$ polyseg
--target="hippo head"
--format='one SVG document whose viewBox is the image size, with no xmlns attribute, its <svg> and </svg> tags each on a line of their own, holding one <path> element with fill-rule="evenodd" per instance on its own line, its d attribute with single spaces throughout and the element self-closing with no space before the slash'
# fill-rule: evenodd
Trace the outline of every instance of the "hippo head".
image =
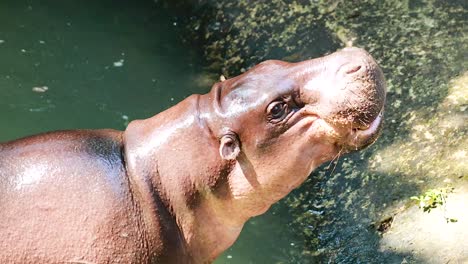
<svg viewBox="0 0 468 264">
<path fill-rule="evenodd" d="M 321 58 L 295 63 L 271 60 L 263 62 L 241 75 L 216 84 L 211 91 L 210 96 L 216 117 L 208 121 L 211 130 L 216 132 L 219 139 L 219 155 L 224 159 L 236 162 L 234 173 L 239 175 L 230 184 L 232 195 L 242 197 L 255 190 L 257 194 L 256 199 L 265 199 L 263 208 L 259 208 L 258 214 L 262 213 L 274 202 L 283 197 L 305 180 L 312 171 L 322 163 L 347 152 L 364 148 L 375 141 L 381 129 L 386 90 L 383 73 L 373 58 L 364 50 L 356 48 L 346 48 L 342 50 Z"/>
<path fill-rule="evenodd" d="M 124 134 L 126 164 L 130 180 L 140 201 L 146 201 L 142 208 L 147 208 L 148 216 L 166 207 L 169 216 L 174 217 L 188 253 L 196 264 L 211 261 L 234 242 L 246 221 L 251 217 L 265 212 L 270 206 L 304 181 L 317 166 L 344 153 L 363 148 L 375 141 L 381 129 L 383 109 L 385 101 L 385 83 L 381 70 L 369 54 L 358 48 L 347 48 L 324 57 L 296 63 L 289 63 L 281 61 L 266 61 L 238 76 L 215 84 L 209 93 L 202 95 L 193 95 L 171 108 L 149 119 L 132 121 Z"/>
</svg>

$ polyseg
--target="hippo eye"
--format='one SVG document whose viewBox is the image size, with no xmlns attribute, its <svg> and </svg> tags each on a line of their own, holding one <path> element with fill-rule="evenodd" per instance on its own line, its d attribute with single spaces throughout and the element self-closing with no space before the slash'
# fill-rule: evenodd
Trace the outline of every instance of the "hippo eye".
<svg viewBox="0 0 468 264">
<path fill-rule="evenodd" d="M 285 116 L 287 108 L 287 104 L 284 102 L 274 102 L 269 105 L 268 110 L 269 114 L 271 119 L 276 120 L 281 119 Z"/>
</svg>

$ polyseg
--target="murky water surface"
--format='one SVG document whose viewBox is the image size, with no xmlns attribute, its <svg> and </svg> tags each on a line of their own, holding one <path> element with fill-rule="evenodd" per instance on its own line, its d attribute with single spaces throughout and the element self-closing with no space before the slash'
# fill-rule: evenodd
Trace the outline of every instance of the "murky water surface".
<svg viewBox="0 0 468 264">
<path fill-rule="evenodd" d="M 206 92 L 209 87 L 197 88 L 192 79 L 200 70 L 191 50 L 182 44 L 177 35 L 177 27 L 163 10 L 156 10 L 152 1 L 92 1 L 85 4 L 81 1 L 27 1 L 1 1 L 0 9 L 0 117 L 2 121 L 0 137 L 2 141 L 49 130 L 81 128 L 109 128 L 124 129 L 127 120 L 148 117 L 167 108 L 192 93 Z"/>
</svg>

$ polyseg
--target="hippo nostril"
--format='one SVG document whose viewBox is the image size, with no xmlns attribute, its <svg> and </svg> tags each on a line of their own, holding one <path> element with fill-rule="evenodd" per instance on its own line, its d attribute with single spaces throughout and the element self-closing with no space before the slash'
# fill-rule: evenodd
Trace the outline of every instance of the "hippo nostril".
<svg viewBox="0 0 468 264">
<path fill-rule="evenodd" d="M 354 66 L 348 67 L 345 71 L 346 74 L 351 74 L 357 72 L 361 69 L 361 66 L 360 65 L 356 65 Z"/>
</svg>

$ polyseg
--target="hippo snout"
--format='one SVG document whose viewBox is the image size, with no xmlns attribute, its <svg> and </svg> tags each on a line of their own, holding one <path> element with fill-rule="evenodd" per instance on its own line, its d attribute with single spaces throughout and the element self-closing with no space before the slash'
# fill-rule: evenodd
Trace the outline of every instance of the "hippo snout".
<svg viewBox="0 0 468 264">
<path fill-rule="evenodd" d="M 340 55 L 336 58 L 339 60 L 343 60 L 343 62 L 338 68 L 338 73 L 344 75 L 351 75 L 366 74 L 367 68 L 375 62 L 365 50 L 357 48 L 346 48 L 336 54 Z"/>
<path fill-rule="evenodd" d="M 303 73 L 299 79 L 302 85 L 301 94 L 306 103 L 310 103 L 310 111 L 325 121 L 339 132 L 341 140 L 340 144 L 346 149 L 360 149 L 372 143 L 376 139 L 381 127 L 383 111 L 385 101 L 386 87 L 382 71 L 371 55 L 361 48 L 346 48 L 342 50 L 321 58 L 309 61 L 298 63 L 296 67 L 303 69 L 298 71 Z"/>
<path fill-rule="evenodd" d="M 368 53 L 361 49 L 355 48 L 347 48 L 342 51 L 343 55 L 338 57 L 346 61 L 340 68 L 336 77 L 339 91 L 334 90 L 341 95 L 336 103 L 335 109 L 342 107 L 344 109 L 330 112 L 336 116 L 331 118 L 344 118 L 350 121 L 353 128 L 364 130 L 370 127 L 371 123 L 375 120 L 382 110 L 385 99 L 385 87 L 384 78 L 381 70 L 377 63 Z M 334 97 L 339 95 L 331 93 Z"/>
</svg>

